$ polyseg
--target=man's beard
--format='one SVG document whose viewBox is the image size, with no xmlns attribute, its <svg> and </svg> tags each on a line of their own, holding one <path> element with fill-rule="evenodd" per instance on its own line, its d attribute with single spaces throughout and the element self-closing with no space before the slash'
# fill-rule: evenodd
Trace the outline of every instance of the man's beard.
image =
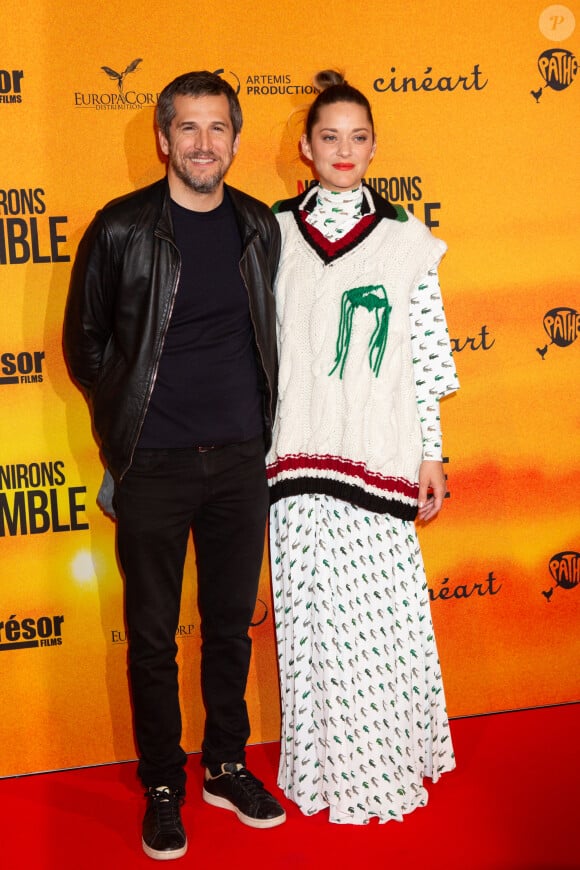
<svg viewBox="0 0 580 870">
<path fill-rule="evenodd" d="M 198 177 L 189 172 L 183 164 L 172 161 L 173 170 L 179 179 L 192 190 L 198 193 L 213 193 L 223 180 L 225 173 L 220 164 L 213 174 Z M 214 155 L 195 155 L 195 157 L 206 157 Z"/>
</svg>

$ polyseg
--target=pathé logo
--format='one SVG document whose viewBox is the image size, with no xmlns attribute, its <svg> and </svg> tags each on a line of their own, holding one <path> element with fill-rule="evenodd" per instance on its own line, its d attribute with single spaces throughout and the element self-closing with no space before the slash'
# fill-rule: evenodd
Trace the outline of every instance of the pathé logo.
<svg viewBox="0 0 580 870">
<path fill-rule="evenodd" d="M 552 556 L 550 560 L 548 566 L 550 574 L 555 582 L 555 586 L 547 590 L 541 592 L 549 603 L 554 590 L 558 587 L 568 590 L 572 589 L 579 585 L 580 581 L 580 553 L 573 551 L 563 551 Z"/>
<path fill-rule="evenodd" d="M 561 306 L 557 308 L 552 309 L 546 313 L 543 319 L 543 327 L 551 341 L 543 347 L 535 348 L 543 360 L 551 343 L 563 348 L 570 346 L 578 337 L 580 333 L 580 313 L 573 308 Z"/>
<path fill-rule="evenodd" d="M 557 48 L 545 50 L 538 59 L 538 67 L 546 85 L 554 90 L 559 91 L 566 89 L 572 82 L 576 75 L 578 68 L 578 62 L 574 55 L 568 50 Z"/>
</svg>

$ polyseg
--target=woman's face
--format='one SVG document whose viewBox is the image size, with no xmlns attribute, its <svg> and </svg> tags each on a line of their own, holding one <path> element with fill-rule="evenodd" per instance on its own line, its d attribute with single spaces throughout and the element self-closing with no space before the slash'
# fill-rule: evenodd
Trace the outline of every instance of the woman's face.
<svg viewBox="0 0 580 870">
<path fill-rule="evenodd" d="M 353 189 L 359 185 L 374 155 L 376 146 L 370 120 L 364 107 L 353 102 L 339 102 L 321 107 L 317 123 L 313 126 L 310 142 L 304 134 L 301 139 L 302 153 L 313 163 L 321 185 L 329 190 L 338 192 Z"/>
</svg>

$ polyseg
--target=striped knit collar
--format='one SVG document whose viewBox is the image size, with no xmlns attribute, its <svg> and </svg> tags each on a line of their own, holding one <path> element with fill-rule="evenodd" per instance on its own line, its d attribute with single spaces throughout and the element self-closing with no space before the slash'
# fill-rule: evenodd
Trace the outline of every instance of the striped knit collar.
<svg viewBox="0 0 580 870">
<path fill-rule="evenodd" d="M 329 241 L 315 228 L 308 223 L 307 218 L 316 206 L 320 184 L 316 183 L 306 191 L 290 199 L 279 201 L 272 207 L 275 213 L 291 212 L 302 235 L 309 246 L 314 250 L 324 263 L 328 264 L 352 250 L 365 239 L 382 219 L 406 222 L 409 218 L 403 208 L 392 204 L 363 182 L 363 200 L 361 210 L 361 218 L 347 234 L 335 242 Z"/>
<path fill-rule="evenodd" d="M 333 194 L 317 185 L 310 189 L 299 204 L 295 216 L 299 229 L 307 242 L 324 262 L 328 263 L 339 258 L 357 246 L 371 231 L 377 222 L 374 206 L 363 186 L 343 194 Z M 332 208 L 342 209 L 342 222 L 345 232 L 337 234 L 332 229 L 328 230 L 325 226 L 325 221 L 333 218 Z M 341 211 L 334 213 L 334 219 L 341 222 Z"/>
</svg>

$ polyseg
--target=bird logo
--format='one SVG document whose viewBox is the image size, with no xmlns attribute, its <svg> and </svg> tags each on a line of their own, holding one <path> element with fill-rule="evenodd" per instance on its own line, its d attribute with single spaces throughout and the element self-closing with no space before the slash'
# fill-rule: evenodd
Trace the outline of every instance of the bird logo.
<svg viewBox="0 0 580 870">
<path fill-rule="evenodd" d="M 124 92 L 124 81 L 127 75 L 135 71 L 143 60 L 140 58 L 134 60 L 128 65 L 124 71 L 120 73 L 107 66 L 102 66 L 101 68 L 112 80 L 116 81 L 120 96 L 122 101 L 125 102 L 126 98 Z"/>
</svg>

